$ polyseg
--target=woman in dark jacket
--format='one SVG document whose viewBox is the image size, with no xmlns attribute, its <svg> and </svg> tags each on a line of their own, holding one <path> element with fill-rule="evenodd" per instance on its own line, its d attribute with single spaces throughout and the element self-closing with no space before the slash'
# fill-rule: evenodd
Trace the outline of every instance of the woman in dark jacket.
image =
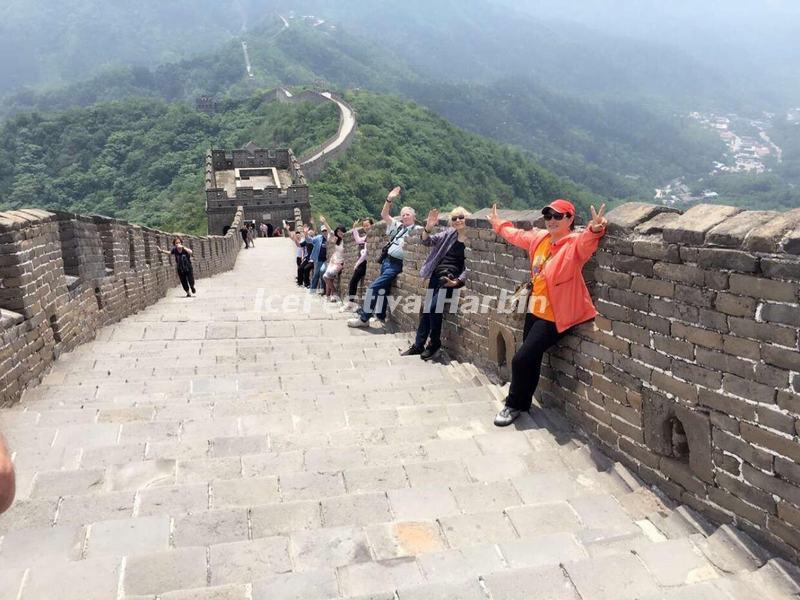
<svg viewBox="0 0 800 600">
<path fill-rule="evenodd" d="M 458 207 L 450 212 L 451 226 L 431 237 L 432 228 L 439 222 L 439 213 L 437 209 L 431 210 L 422 233 L 422 243 L 433 248 L 420 271 L 420 277 L 430 278 L 415 341 L 402 355 L 419 355 L 424 360 L 431 360 L 441 350 L 441 342 L 440 338 L 445 305 L 443 301 L 452 299 L 453 290 L 464 286 L 467 274 L 465 263 L 466 218 L 468 214 L 464 208 Z M 430 339 L 427 348 L 424 344 Z"/>
<path fill-rule="evenodd" d="M 192 263 L 191 260 L 192 250 L 184 246 L 181 237 L 175 237 L 173 240 L 173 247 L 171 251 L 166 251 L 157 246 L 157 250 L 163 254 L 174 256 L 176 264 L 177 273 L 183 288 L 186 293 L 186 297 L 192 297 L 192 294 L 196 294 Z"/>
</svg>

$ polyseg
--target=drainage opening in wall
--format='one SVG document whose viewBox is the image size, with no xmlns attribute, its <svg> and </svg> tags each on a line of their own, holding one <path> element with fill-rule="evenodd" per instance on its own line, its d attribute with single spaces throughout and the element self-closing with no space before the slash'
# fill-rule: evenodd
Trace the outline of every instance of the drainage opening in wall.
<svg viewBox="0 0 800 600">
<path fill-rule="evenodd" d="M 664 422 L 667 429 L 667 435 L 666 439 L 670 440 L 671 452 L 671 457 L 682 462 L 689 462 L 689 446 L 685 430 L 681 421 L 677 417 L 673 417 Z"/>
<path fill-rule="evenodd" d="M 49 318 L 49 323 L 56 343 L 59 343 L 63 340 L 60 334 L 58 325 L 57 320 L 55 315 L 51 315 Z"/>
<path fill-rule="evenodd" d="M 496 358 L 498 367 L 502 367 L 506 366 L 507 362 L 507 350 L 505 340 L 502 334 L 498 333 L 496 337 L 496 347 L 497 351 Z"/>
</svg>

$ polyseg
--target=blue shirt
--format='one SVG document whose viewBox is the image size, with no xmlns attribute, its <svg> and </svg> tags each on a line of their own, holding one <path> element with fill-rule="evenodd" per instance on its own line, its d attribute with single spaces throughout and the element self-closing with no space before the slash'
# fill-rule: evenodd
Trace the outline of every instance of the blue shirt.
<svg viewBox="0 0 800 600">
<path fill-rule="evenodd" d="M 319 258 L 319 254 L 323 243 L 323 234 L 319 234 L 315 236 L 307 239 L 307 241 L 311 244 L 313 248 L 311 252 L 310 261 L 317 262 Z"/>
</svg>

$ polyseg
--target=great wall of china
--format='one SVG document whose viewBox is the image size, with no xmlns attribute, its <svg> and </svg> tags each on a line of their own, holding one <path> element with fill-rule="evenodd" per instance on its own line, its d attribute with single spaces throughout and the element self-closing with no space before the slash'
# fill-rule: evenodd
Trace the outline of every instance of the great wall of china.
<svg viewBox="0 0 800 600">
<path fill-rule="evenodd" d="M 486 420 L 502 394 L 501 383 L 521 334 L 521 317 L 490 310 L 446 315 L 443 341 L 455 363 L 408 367 L 414 374 L 372 389 L 369 348 L 381 357 L 380 378 L 411 362 L 398 360 L 394 337 L 347 331 L 340 317 L 258 315 L 248 308 L 261 269 L 280 293 L 295 294 L 286 283 L 293 268 L 293 246 L 286 240 L 266 240 L 267 263 L 256 252 L 239 258 L 238 213 L 227 236 L 184 237 L 194 254 L 195 271 L 209 291 L 203 310 L 185 317 L 168 292 L 178 282 L 169 260 L 154 249 L 170 247 L 170 234 L 108 218 L 29 210 L 0 213 L 0 381 L 1 419 L 20 453 L 23 490 L 18 509 L 0 518 L 0 531 L 58 525 L 65 497 L 79 504 L 96 493 L 90 480 L 104 481 L 103 493 L 130 489 L 115 479 L 129 464 L 144 473 L 154 469 L 175 487 L 233 479 L 246 490 L 249 443 L 265 464 L 257 475 L 274 477 L 281 502 L 313 500 L 322 508 L 322 523 L 297 525 L 298 529 L 341 526 L 326 498 L 341 495 L 351 507 L 390 504 L 377 522 L 394 522 L 387 530 L 366 530 L 370 549 L 335 564 L 335 597 L 386 591 L 365 581 L 390 580 L 393 591 L 417 579 L 404 557 L 425 556 L 426 550 L 386 551 L 379 540 L 401 521 L 415 520 L 432 550 L 460 552 L 471 513 L 461 504 L 461 517 L 448 518 L 455 482 L 509 486 L 507 500 L 493 500 L 480 510 L 496 509 L 515 525 L 506 535 L 525 539 L 522 513 L 510 507 L 544 492 L 515 478 L 589 467 L 615 478 L 614 506 L 602 516 L 567 494 L 558 500 L 581 518 L 580 548 L 559 559 L 577 595 L 592 585 L 591 570 L 612 568 L 598 564 L 593 544 L 618 544 L 626 549 L 612 567 L 638 572 L 624 544 L 688 544 L 717 576 L 679 582 L 723 589 L 733 599 L 735 585 L 776 585 L 795 594 L 787 564 L 768 560 L 771 552 L 797 563 L 800 556 L 800 210 L 780 213 L 701 204 L 685 212 L 633 202 L 609 213 L 609 231 L 584 273 L 601 316 L 580 327 L 547 357 L 537 414 L 514 433 L 488 433 L 473 417 Z M 496 297 L 529 276 L 526 256 L 495 236 L 481 210 L 469 220 L 467 292 Z M 187 540 L 158 549 L 152 560 L 197 560 L 198 578 L 158 587 L 135 579 L 142 566 L 131 558 L 119 582 L 133 596 L 213 584 L 215 543 L 234 542 L 227 534 L 189 541 L 191 528 L 212 528 L 208 521 L 193 521 L 181 506 L 168 514 Z M 431 513 L 403 512 L 404 495 L 389 491 L 367 500 L 357 494 L 412 485 L 425 474 L 414 465 L 433 459 L 427 481 L 442 480 L 444 488 L 429 498 Z M 111 458 L 78 464 L 63 461 L 63 440 L 98 428 L 110 423 L 96 447 Z M 427 250 L 413 240 L 395 291 L 402 297 L 425 292 L 418 271 Z M 386 465 L 401 466 L 402 480 L 359 488 L 349 478 Z M 262 535 L 290 535 L 292 563 L 322 566 L 295 548 L 313 541 L 266 524 Z M 195 357 L 190 373 L 162 372 L 172 347 Z M 240 513 L 220 511 L 208 493 L 198 515 L 230 520 L 231 532 L 240 529 Z M 400 333 L 416 328 L 416 316 L 395 311 L 389 320 Z M 122 440 L 137 427 L 143 431 L 141 454 L 129 453 Z M 123 361 L 139 362 L 156 351 L 150 370 L 127 372 Z M 522 227 L 535 224 L 537 212 L 505 213 Z M 259 410 L 261 387 L 284 394 Z M 574 440 L 566 449 L 543 439 L 545 431 Z M 475 570 L 484 591 L 494 585 L 485 565 Z M 380 226 L 370 234 L 370 248 L 380 248 L 386 239 Z M 169 403 L 173 392 L 193 416 L 189 421 Z M 235 543 L 255 543 L 257 536 L 247 524 Z M 125 504 L 116 517 L 135 520 L 143 514 Z M 106 510 L 100 517 L 74 517 L 81 526 L 112 517 Z M 99 338 L 98 354 L 87 356 L 81 345 Z M 533 466 L 541 452 L 561 467 Z M 210 454 L 219 435 L 231 453 Z M 346 236 L 346 259 L 351 265 L 357 249 Z M 428 583 L 430 570 L 420 558 L 413 562 Z M 612 516 L 624 509 L 627 520 L 615 530 Z M 195 546 L 211 546 L 211 557 L 191 554 Z M 645 566 L 658 555 L 637 546 Z M 507 455 L 519 452 L 534 462 L 518 464 Z M 742 576 L 727 588 L 722 583 L 731 572 Z M 310 385 L 319 388 L 310 400 L 302 394 Z M 377 565 L 365 579 L 359 565 Z M 101 422 L 106 410 L 122 419 Z M 374 277 L 378 266 L 372 262 L 366 279 Z M 146 383 L 161 373 L 160 387 Z M 709 526 L 699 513 L 723 527 Z"/>
</svg>

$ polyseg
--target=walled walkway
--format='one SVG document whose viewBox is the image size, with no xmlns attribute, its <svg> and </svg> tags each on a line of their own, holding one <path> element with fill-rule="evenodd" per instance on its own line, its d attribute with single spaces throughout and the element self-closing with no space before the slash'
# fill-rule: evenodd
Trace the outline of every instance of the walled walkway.
<svg viewBox="0 0 800 600">
<path fill-rule="evenodd" d="M 789 598 L 800 590 L 789 576 L 790 565 L 767 556 L 736 529 L 712 527 L 684 506 L 667 506 L 626 472 L 582 443 L 554 412 L 538 409 L 515 428 L 500 431 L 490 424 L 503 391 L 465 364 L 430 364 L 397 355 L 408 338 L 346 327 L 344 314 L 325 314 L 322 302 L 293 286 L 293 251 L 285 240 L 257 240 L 257 248 L 241 252 L 235 270 L 200 282 L 195 300 L 176 292 L 138 314 L 103 330 L 98 339 L 61 358 L 41 385 L 27 392 L 19 405 L 0 414 L 19 472 L 19 498 L 0 522 L 0 599 L 292 599 L 363 598 L 435 599 L 712 600 Z M 269 314 L 254 310 L 272 297 L 311 301 L 309 314 Z"/>
</svg>

